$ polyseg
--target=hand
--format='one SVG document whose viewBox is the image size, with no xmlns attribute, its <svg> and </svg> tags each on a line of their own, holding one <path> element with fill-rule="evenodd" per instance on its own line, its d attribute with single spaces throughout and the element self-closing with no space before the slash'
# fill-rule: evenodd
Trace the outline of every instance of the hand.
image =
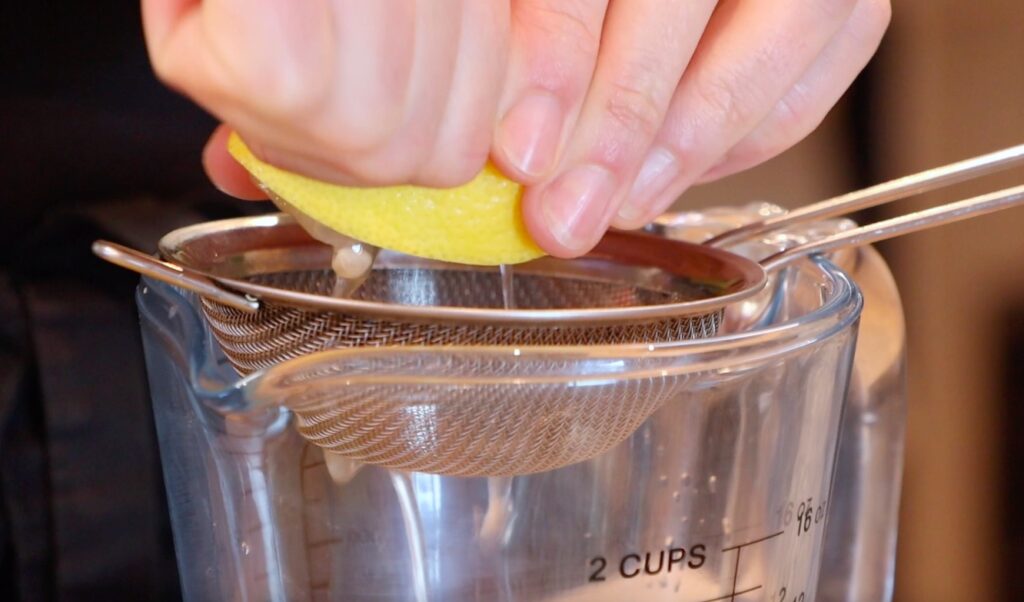
<svg viewBox="0 0 1024 602">
<path fill-rule="evenodd" d="M 523 126 L 529 119 L 499 125 L 494 155 L 503 169 L 534 181 L 524 198 L 524 214 L 532 235 L 543 248 L 557 255 L 572 256 L 589 250 L 610 225 L 627 229 L 642 226 L 667 209 L 689 186 L 747 169 L 787 149 L 813 130 L 873 55 L 891 16 L 888 0 L 612 0 L 605 11 L 604 0 L 561 2 L 562 11 L 574 10 L 578 27 L 567 29 L 580 43 L 556 49 L 541 29 L 534 40 L 512 39 L 511 90 L 531 80 L 533 89 L 548 91 L 565 113 L 542 136 Z M 552 56 L 563 69 L 545 78 Z M 525 139 L 544 152 L 526 152 Z M 558 154 L 557 166 L 549 158 Z"/>
<path fill-rule="evenodd" d="M 378 185 L 408 182 L 431 186 L 450 186 L 470 180 L 483 166 L 489 154 L 494 122 L 505 71 L 509 21 L 508 0 L 302 0 L 142 0 L 143 18 L 151 60 L 158 75 L 238 131 L 253 152 L 269 163 L 324 180 L 349 184 Z M 205 154 L 207 166 L 217 185 L 242 196 L 258 196 L 258 192 L 225 153 L 223 127 L 214 137 Z"/>
<path fill-rule="evenodd" d="M 480 169 L 488 153 L 509 176 L 528 184 L 523 213 L 534 239 L 551 254 L 570 257 L 588 251 L 609 226 L 635 229 L 657 216 L 691 185 L 749 168 L 788 148 L 816 127 L 873 54 L 891 16 L 888 0 L 520 0 L 419 0 L 324 0 L 297 4 L 268 0 L 143 0 L 147 36 L 157 72 L 237 129 L 264 160 L 317 178 L 345 183 L 451 185 L 468 180 Z M 224 151 L 222 129 L 215 134 L 203 157 L 213 180 L 225 190 L 242 197 L 260 194 Z"/>
</svg>

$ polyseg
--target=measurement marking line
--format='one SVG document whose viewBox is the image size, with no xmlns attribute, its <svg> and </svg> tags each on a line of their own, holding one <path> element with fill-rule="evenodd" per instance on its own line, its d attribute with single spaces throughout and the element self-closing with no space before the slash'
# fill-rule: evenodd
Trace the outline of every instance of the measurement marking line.
<svg viewBox="0 0 1024 602">
<path fill-rule="evenodd" d="M 325 539 L 327 540 L 313 541 L 307 544 L 306 545 L 306 550 L 312 550 L 318 548 L 329 546 L 339 542 L 339 540 L 333 539 Z"/>
<path fill-rule="evenodd" d="M 759 585 L 754 587 L 727 595 L 720 597 L 715 598 L 702 601 L 703 602 L 721 602 L 721 601 L 734 599 L 735 597 L 747 594 L 762 588 L 763 586 Z"/>
<path fill-rule="evenodd" d="M 742 550 L 738 548 L 734 569 L 734 575 L 731 590 L 733 592 L 730 598 L 731 602 L 735 600 L 737 583 L 738 583 L 738 574 L 741 554 Z"/>
<path fill-rule="evenodd" d="M 762 537 L 758 539 L 728 547 L 722 550 L 723 553 L 729 551 L 738 549 L 775 538 L 782 535 L 786 532 L 784 531 L 781 531 Z"/>
</svg>

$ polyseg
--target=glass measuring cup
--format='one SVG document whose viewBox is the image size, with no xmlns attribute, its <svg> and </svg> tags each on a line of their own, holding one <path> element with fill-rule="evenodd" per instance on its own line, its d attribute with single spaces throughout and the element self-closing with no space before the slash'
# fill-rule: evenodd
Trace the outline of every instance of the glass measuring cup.
<svg viewBox="0 0 1024 602">
<path fill-rule="evenodd" d="M 387 349 L 343 354 L 336 361 L 337 370 L 355 375 L 345 386 L 356 388 L 379 384 L 381 370 L 359 378 L 365 365 L 393 364 L 387 377 L 410 385 L 410 417 L 429 425 L 432 405 L 444 403 L 448 391 L 496 385 L 467 378 L 426 377 L 410 356 L 425 355 L 436 365 L 502 361 L 521 368 L 499 386 L 606 387 L 630 382 L 671 383 L 678 389 L 633 434 L 601 456 L 557 470 L 513 478 L 459 478 L 388 470 L 341 460 L 299 437 L 289 411 L 253 400 L 249 380 L 239 380 L 218 350 L 196 309 L 196 299 L 164 284 L 146 280 L 138 295 L 184 592 L 187 599 L 292 600 L 783 600 L 816 599 L 829 515 L 840 502 L 833 493 L 846 386 L 850 376 L 861 296 L 844 273 L 822 259 L 802 261 L 781 275 L 773 293 L 751 312 L 758 323 L 747 332 L 658 348 L 613 346 L 553 349 L 468 348 Z"/>
</svg>

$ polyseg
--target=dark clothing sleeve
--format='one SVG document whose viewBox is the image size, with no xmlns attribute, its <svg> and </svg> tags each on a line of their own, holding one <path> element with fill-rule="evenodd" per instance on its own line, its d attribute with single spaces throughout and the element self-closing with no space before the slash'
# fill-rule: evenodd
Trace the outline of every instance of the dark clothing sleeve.
<svg viewBox="0 0 1024 602">
<path fill-rule="evenodd" d="M 263 206 L 237 203 L 214 191 L 199 166 L 201 148 L 214 123 L 210 117 L 154 80 L 145 53 L 137 0 L 94 3 L 38 1 L 1 3 L 0 11 L 0 145 L 0 402 L 0 599 L 16 601 L 75 600 L 176 600 L 180 597 L 133 299 L 136 277 L 92 258 L 88 244 L 100 236 L 152 251 L 161 233 L 200 220 L 267 210 Z"/>
</svg>

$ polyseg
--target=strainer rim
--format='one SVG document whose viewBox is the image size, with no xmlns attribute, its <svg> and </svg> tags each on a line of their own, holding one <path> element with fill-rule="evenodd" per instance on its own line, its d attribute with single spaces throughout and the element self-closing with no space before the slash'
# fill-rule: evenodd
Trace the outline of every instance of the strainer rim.
<svg viewBox="0 0 1024 602">
<path fill-rule="evenodd" d="M 442 320 L 455 323 L 506 325 L 548 325 L 568 323 L 574 326 L 655 321 L 670 318 L 706 315 L 758 294 L 768 285 L 768 274 L 759 263 L 726 250 L 640 233 L 610 232 L 608 237 L 642 239 L 655 238 L 667 247 L 675 247 L 723 261 L 743 273 L 746 284 L 737 290 L 704 299 L 623 307 L 558 309 L 515 309 L 408 305 L 334 297 L 271 287 L 239 279 L 217 275 L 191 265 L 186 267 L 229 288 L 263 301 L 317 311 L 332 311 L 382 319 L 417 321 Z M 163 257 L 183 263 L 180 251 L 191 241 L 230 228 L 270 228 L 296 224 L 294 218 L 284 212 L 265 215 L 231 218 L 204 222 L 173 230 L 159 239 L 158 250 Z"/>
<path fill-rule="evenodd" d="M 365 386 L 405 382 L 436 386 L 479 385 L 599 384 L 610 379 L 619 381 L 658 377 L 675 377 L 719 369 L 727 365 L 737 367 L 771 360 L 827 340 L 848 329 L 859 320 L 863 309 L 863 295 L 851 277 L 827 258 L 815 256 L 808 261 L 835 283 L 835 290 L 823 304 L 806 314 L 763 328 L 697 339 L 648 344 L 636 343 L 610 343 L 595 345 L 449 345 L 432 348 L 396 345 L 325 350 L 255 371 L 239 381 L 259 387 L 268 385 L 281 375 L 294 371 L 296 365 L 323 363 L 326 357 L 364 359 L 370 356 L 406 355 L 457 354 L 463 353 L 500 358 L 512 355 L 522 362 L 540 359 L 587 363 L 608 360 L 619 362 L 655 361 L 664 362 L 656 367 L 631 367 L 625 370 L 608 370 L 551 374 L 524 374 L 493 376 L 383 375 L 368 373 L 341 374 L 347 386 Z"/>
</svg>

